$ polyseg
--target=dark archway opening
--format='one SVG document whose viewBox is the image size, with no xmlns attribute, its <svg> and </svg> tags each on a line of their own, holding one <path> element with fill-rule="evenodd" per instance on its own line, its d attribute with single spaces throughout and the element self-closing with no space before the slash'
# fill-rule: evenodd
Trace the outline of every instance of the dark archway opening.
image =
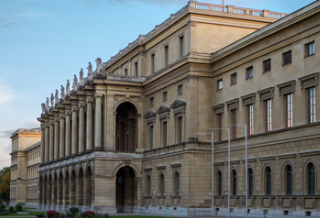
<svg viewBox="0 0 320 218">
<path fill-rule="evenodd" d="M 126 102 L 119 105 L 116 111 L 116 140 L 115 144 L 116 146 L 115 150 L 117 151 L 124 152 L 133 152 L 136 150 L 137 138 L 137 111 L 136 107 L 132 104 L 128 102 Z"/>
<path fill-rule="evenodd" d="M 132 168 L 127 166 L 120 169 L 119 170 L 116 175 L 116 205 L 117 213 L 132 213 L 133 211 L 135 195 L 135 174 Z"/>
</svg>

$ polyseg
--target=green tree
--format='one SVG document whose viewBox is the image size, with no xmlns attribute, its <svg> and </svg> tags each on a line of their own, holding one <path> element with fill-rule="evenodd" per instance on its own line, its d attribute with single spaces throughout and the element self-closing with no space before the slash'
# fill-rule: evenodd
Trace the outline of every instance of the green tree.
<svg viewBox="0 0 320 218">
<path fill-rule="evenodd" d="M 3 178 L 6 174 L 7 176 L 7 173 L 11 171 L 10 168 L 11 167 L 5 167 L 1 169 L 0 172 L 0 184 L 2 180 L 2 176 Z"/>
<path fill-rule="evenodd" d="M 11 173 L 9 170 L 6 175 L 2 177 L 0 185 L 1 194 L 0 192 L 1 199 L 5 201 L 9 201 L 10 197 L 10 183 L 11 177 Z"/>
</svg>

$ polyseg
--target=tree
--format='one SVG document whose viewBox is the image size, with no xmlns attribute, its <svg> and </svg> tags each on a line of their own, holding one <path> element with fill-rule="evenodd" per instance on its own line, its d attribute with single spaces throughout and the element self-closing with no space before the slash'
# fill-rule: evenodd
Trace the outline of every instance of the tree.
<svg viewBox="0 0 320 218">
<path fill-rule="evenodd" d="M 1 169 L 0 172 L 0 184 L 2 180 L 2 176 L 3 178 L 6 174 L 7 175 L 8 172 L 10 172 L 10 167 L 5 167 Z"/>
<path fill-rule="evenodd" d="M 6 175 L 2 177 L 0 185 L 1 194 L 0 192 L 1 199 L 5 201 L 9 201 L 10 199 L 10 183 L 11 177 L 11 173 L 9 170 Z"/>
</svg>

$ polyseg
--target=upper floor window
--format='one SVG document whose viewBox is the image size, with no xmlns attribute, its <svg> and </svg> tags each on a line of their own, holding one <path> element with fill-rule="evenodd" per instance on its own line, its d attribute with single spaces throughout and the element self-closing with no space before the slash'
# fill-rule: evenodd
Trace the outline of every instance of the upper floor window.
<svg viewBox="0 0 320 218">
<path fill-rule="evenodd" d="M 222 175 L 220 171 L 218 171 L 217 176 L 218 184 L 217 182 L 218 186 L 218 195 L 221 196 L 222 194 Z"/>
<path fill-rule="evenodd" d="M 292 184 L 293 182 L 292 177 L 293 179 L 292 174 L 292 167 L 289 165 L 287 165 L 285 169 L 285 177 L 286 193 L 288 195 L 292 195 Z"/>
<path fill-rule="evenodd" d="M 177 196 L 179 196 L 180 192 L 179 194 L 180 188 L 179 184 L 180 182 L 179 173 L 177 172 L 175 172 L 174 177 L 174 194 Z"/>
<path fill-rule="evenodd" d="M 316 121 L 316 88 L 314 87 L 308 89 L 308 119 L 309 123 L 317 122 Z"/>
<path fill-rule="evenodd" d="M 138 76 L 138 62 L 135 62 L 134 64 L 135 76 Z"/>
<path fill-rule="evenodd" d="M 218 135 L 218 139 L 219 141 L 222 140 L 222 113 L 220 113 L 216 115 L 217 121 Z"/>
<path fill-rule="evenodd" d="M 270 59 L 263 61 L 263 72 L 267 72 L 271 71 L 271 59 Z"/>
<path fill-rule="evenodd" d="M 249 167 L 248 174 L 248 187 L 249 185 L 248 189 L 248 193 L 250 196 L 253 195 L 253 170 L 250 168 Z"/>
<path fill-rule="evenodd" d="M 152 73 L 155 73 L 155 54 L 151 54 L 151 69 Z"/>
<path fill-rule="evenodd" d="M 154 127 L 155 126 L 151 125 L 149 127 L 149 135 L 150 145 L 150 149 L 153 149 L 154 145 Z"/>
<path fill-rule="evenodd" d="M 266 115 L 266 131 L 271 131 L 272 129 L 272 101 L 273 100 L 269 99 L 265 101 Z"/>
<path fill-rule="evenodd" d="M 177 128 L 176 126 L 177 130 L 176 128 L 177 134 L 177 139 L 178 143 L 181 143 L 182 141 L 182 133 L 183 129 L 182 116 L 178 116 L 180 117 L 177 117 L 177 122 L 176 120 L 177 124 Z"/>
<path fill-rule="evenodd" d="M 271 188 L 272 180 L 271 171 L 270 167 L 266 167 L 265 172 L 265 179 L 266 191 L 266 195 L 271 195 Z"/>
<path fill-rule="evenodd" d="M 180 50 L 180 57 L 181 59 L 184 55 L 184 36 L 180 36 L 179 38 Z"/>
<path fill-rule="evenodd" d="M 231 119 L 231 136 L 234 140 L 237 136 L 237 111 L 238 110 L 234 109 L 230 111 Z"/>
<path fill-rule="evenodd" d="M 149 100 L 149 104 L 151 108 L 152 107 L 154 106 L 154 98 L 152 96 Z"/>
<path fill-rule="evenodd" d="M 164 147 L 167 146 L 167 121 L 163 121 L 162 124 L 162 142 Z"/>
<path fill-rule="evenodd" d="M 178 95 L 182 95 L 183 93 L 183 85 L 178 85 Z"/>
<path fill-rule="evenodd" d="M 286 102 L 286 127 L 292 127 L 293 125 L 293 94 L 288 94 L 285 96 Z"/>
<path fill-rule="evenodd" d="M 164 176 L 161 172 L 160 179 L 160 186 L 159 187 L 160 191 L 160 195 L 163 196 L 165 195 L 165 183 Z"/>
<path fill-rule="evenodd" d="M 128 69 L 126 67 L 125 70 L 123 71 L 125 71 L 124 73 L 127 77 L 128 73 Z"/>
<path fill-rule="evenodd" d="M 248 79 L 253 77 L 253 66 L 249 66 L 251 67 L 246 68 L 246 78 Z"/>
<path fill-rule="evenodd" d="M 306 44 L 305 45 L 305 56 L 310 56 L 315 54 L 315 43 L 314 41 Z"/>
<path fill-rule="evenodd" d="M 165 66 L 168 66 L 169 62 L 169 47 L 167 44 L 164 48 L 165 63 Z"/>
<path fill-rule="evenodd" d="M 315 193 L 315 169 L 313 164 L 311 163 L 309 163 L 307 167 L 307 187 L 308 195 L 314 195 Z"/>
<path fill-rule="evenodd" d="M 232 195 L 234 195 L 234 197 L 237 193 L 237 174 L 235 170 L 233 170 L 232 173 L 231 177 L 232 181 L 231 179 L 232 185 Z"/>
<path fill-rule="evenodd" d="M 254 126 L 254 119 L 253 114 L 254 116 L 253 112 L 254 114 L 253 108 L 254 110 L 253 105 L 254 104 L 249 104 L 247 107 L 247 115 L 248 113 L 247 118 L 248 134 L 251 135 L 253 134 Z"/>
<path fill-rule="evenodd" d="M 292 63 L 292 54 L 291 50 L 289 51 L 288 51 L 284 53 L 283 52 L 282 58 L 283 60 L 282 61 L 283 65 L 286 65 Z"/>
<path fill-rule="evenodd" d="M 231 81 L 231 85 L 238 83 L 237 82 L 237 73 L 233 73 L 233 75 L 232 73 L 230 79 Z"/>
<path fill-rule="evenodd" d="M 163 93 L 163 101 L 167 101 L 167 91 L 166 91 L 164 92 Z"/>
<path fill-rule="evenodd" d="M 223 89 L 223 81 L 224 80 L 220 79 L 217 81 L 217 85 L 218 89 L 219 90 Z"/>
</svg>

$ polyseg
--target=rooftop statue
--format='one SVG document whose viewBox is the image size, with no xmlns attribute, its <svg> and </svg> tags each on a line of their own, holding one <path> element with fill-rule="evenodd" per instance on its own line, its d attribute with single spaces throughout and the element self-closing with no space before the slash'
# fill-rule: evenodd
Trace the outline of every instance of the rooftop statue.
<svg viewBox="0 0 320 218">
<path fill-rule="evenodd" d="M 49 104 L 49 98 L 47 96 L 46 101 L 46 110 L 48 111 L 50 107 Z"/>
<path fill-rule="evenodd" d="M 56 106 L 59 102 L 59 93 L 57 88 L 55 91 L 55 104 Z"/>
<path fill-rule="evenodd" d="M 54 107 L 54 96 L 52 92 L 51 94 L 51 100 L 50 98 L 51 102 L 51 107 Z"/>
<path fill-rule="evenodd" d="M 64 99 L 65 97 L 65 90 L 63 85 L 61 85 L 61 94 L 60 92 L 61 99 Z"/>
<path fill-rule="evenodd" d="M 72 86 L 73 90 L 77 90 L 78 86 L 78 80 L 76 74 L 74 74 L 73 87 Z"/>
<path fill-rule="evenodd" d="M 84 80 L 83 79 L 83 68 L 81 68 L 80 73 L 80 81 Z"/>
<path fill-rule="evenodd" d="M 46 107 L 45 103 L 43 103 L 41 104 L 42 110 L 42 114 L 44 114 L 47 110 L 46 111 Z"/>
<path fill-rule="evenodd" d="M 67 80 L 66 89 L 66 93 L 69 97 L 70 93 L 70 82 L 71 81 Z"/>
<path fill-rule="evenodd" d="M 101 58 L 98 58 L 94 61 L 96 61 L 97 68 L 96 71 L 98 74 L 101 73 L 102 69 L 102 62 Z"/>
<path fill-rule="evenodd" d="M 87 68 L 88 70 L 88 79 L 92 79 L 92 65 L 90 61 L 89 64 Z"/>
</svg>

